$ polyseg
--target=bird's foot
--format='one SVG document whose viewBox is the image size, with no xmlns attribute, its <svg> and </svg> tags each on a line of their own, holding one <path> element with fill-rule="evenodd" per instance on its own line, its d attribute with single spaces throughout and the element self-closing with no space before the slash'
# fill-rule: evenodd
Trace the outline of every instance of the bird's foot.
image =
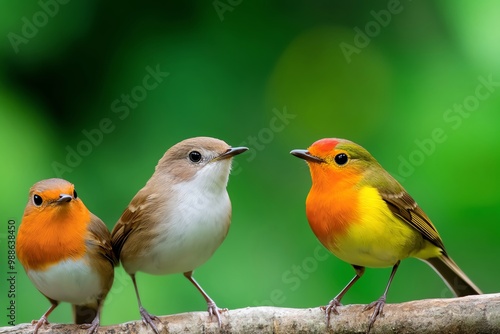
<svg viewBox="0 0 500 334">
<path fill-rule="evenodd" d="M 367 331 L 366 333 L 368 334 L 376 320 L 379 316 L 383 316 L 383 309 L 386 302 L 386 296 L 384 295 L 377 300 L 364 307 L 363 311 L 368 311 L 366 310 L 374 309 L 373 313 L 370 319 Z"/>
<path fill-rule="evenodd" d="M 153 315 L 152 315 L 148 312 L 141 306 L 139 310 L 140 312 L 143 323 L 147 326 L 148 325 L 151 327 L 156 334 L 159 334 L 159 331 L 154 321 L 155 320 L 159 321 L 161 323 L 160 319 L 157 316 Z"/>
<path fill-rule="evenodd" d="M 99 315 L 97 315 L 92 322 L 93 323 L 88 324 L 84 324 L 80 325 L 80 328 L 84 329 L 88 329 L 88 334 L 93 334 L 97 333 L 100 323 Z"/>
<path fill-rule="evenodd" d="M 330 321 L 330 317 L 332 313 L 336 315 L 340 314 L 339 313 L 337 310 L 337 307 L 342 306 L 342 305 L 338 299 L 336 298 L 335 298 L 331 300 L 327 306 L 322 306 L 321 309 L 323 309 L 325 311 L 327 323 L 327 326 L 329 326 Z"/>
<path fill-rule="evenodd" d="M 31 324 L 34 325 L 35 325 L 33 334 L 37 334 L 39 328 L 46 324 L 50 324 L 49 323 L 45 315 L 45 314 L 38 320 L 32 320 Z"/>
<path fill-rule="evenodd" d="M 226 308 L 218 308 L 214 301 L 210 301 L 206 304 L 208 305 L 208 310 L 209 316 L 211 319 L 214 315 L 217 319 L 217 321 L 220 328 L 222 324 L 220 314 L 224 312 L 226 312 L 229 310 Z"/>
</svg>

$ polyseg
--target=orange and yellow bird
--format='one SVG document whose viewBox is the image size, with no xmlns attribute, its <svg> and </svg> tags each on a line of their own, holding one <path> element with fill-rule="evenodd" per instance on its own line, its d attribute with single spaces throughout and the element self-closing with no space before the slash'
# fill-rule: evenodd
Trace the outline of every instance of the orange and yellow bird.
<svg viewBox="0 0 500 334">
<path fill-rule="evenodd" d="M 102 221 L 88 210 L 74 189 L 74 185 L 65 180 L 53 178 L 40 181 L 32 186 L 17 237 L 16 250 L 18 258 L 35 287 L 50 301 L 51 306 L 36 323 L 33 333 L 37 333 L 39 328 L 48 322 L 47 318 L 60 302 L 68 302 L 73 304 L 74 321 L 93 333 L 97 332 L 100 322 L 100 311 L 104 300 L 113 283 L 116 260 L 112 250 L 110 232 Z"/>
<path fill-rule="evenodd" d="M 306 150 L 293 150 L 290 154 L 305 160 L 309 166 L 312 180 L 312 186 L 306 200 L 306 214 L 311 228 L 321 243 L 336 256 L 354 267 L 356 275 L 338 295 L 325 307 L 328 323 L 331 313 L 338 314 L 337 308 L 343 296 L 363 274 L 366 267 L 393 267 L 385 292 L 378 300 L 366 306 L 365 310 L 374 309 L 368 328 L 369 333 L 378 315 L 382 314 L 388 290 L 401 260 L 410 257 L 421 259 L 435 269 L 457 296 L 475 295 L 482 293 L 448 255 L 436 229 L 428 217 L 405 190 L 371 155 L 367 150 L 353 142 L 343 139 L 328 138 L 316 141 Z"/>
</svg>

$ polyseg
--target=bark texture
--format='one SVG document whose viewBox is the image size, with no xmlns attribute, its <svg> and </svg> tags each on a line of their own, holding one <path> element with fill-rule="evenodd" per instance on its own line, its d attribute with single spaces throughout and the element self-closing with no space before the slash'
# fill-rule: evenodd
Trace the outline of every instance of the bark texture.
<svg viewBox="0 0 500 334">
<path fill-rule="evenodd" d="M 160 317 L 161 322 L 158 326 L 162 333 L 267 333 L 271 334 L 316 333 L 365 333 L 371 311 L 363 312 L 364 305 L 349 305 L 339 309 L 339 315 L 332 315 L 330 326 L 327 329 L 324 311 L 319 308 L 299 309 L 268 307 L 255 307 L 231 310 L 222 314 L 222 326 L 220 330 L 214 319 L 209 319 L 207 312 L 194 312 Z M 384 316 L 379 318 L 373 327 L 371 333 L 481 333 L 500 333 L 500 293 L 458 298 L 422 300 L 396 304 L 387 304 L 384 309 Z M 113 334 L 124 333 L 132 334 L 152 333 L 151 329 L 147 327 L 139 320 L 126 323 L 101 327 L 99 333 Z M 52 334 L 87 333 L 75 325 L 51 324 L 42 327 L 39 332 Z M 28 333 L 33 331 L 32 324 L 21 324 L 14 327 L 0 327 L 0 334 Z"/>
</svg>

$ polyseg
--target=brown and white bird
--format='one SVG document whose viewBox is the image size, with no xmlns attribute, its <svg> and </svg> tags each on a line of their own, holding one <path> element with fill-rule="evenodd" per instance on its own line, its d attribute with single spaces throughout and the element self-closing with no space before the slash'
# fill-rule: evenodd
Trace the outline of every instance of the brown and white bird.
<svg viewBox="0 0 500 334">
<path fill-rule="evenodd" d="M 112 232 L 112 240 L 114 252 L 133 281 L 143 322 L 150 325 L 157 334 L 159 330 L 153 320 L 159 320 L 156 316 L 151 315 L 143 308 L 138 291 L 135 274 L 139 271 L 155 275 L 163 275 L 181 273 L 196 286 L 207 302 L 209 315 L 216 317 L 220 326 L 221 322 L 220 315 L 221 311 L 195 280 L 192 275 L 194 270 L 207 261 L 221 244 L 227 235 L 231 220 L 231 204 L 226 188 L 231 167 L 232 157 L 246 151 L 246 147 L 231 147 L 222 140 L 206 137 L 197 137 L 182 141 L 169 149 L 159 161 L 153 174 L 144 187 L 137 193 L 123 213 Z"/>
<path fill-rule="evenodd" d="M 34 334 L 45 324 L 50 313 L 58 306 L 59 302 L 68 302 L 72 304 L 75 324 L 85 324 L 91 334 L 97 332 L 100 322 L 100 311 L 106 296 L 112 285 L 114 277 L 114 267 L 117 262 L 112 250 L 110 232 L 102 221 L 88 210 L 77 195 L 73 184 L 65 180 L 54 178 L 40 181 L 33 185 L 29 192 L 29 199 L 25 209 L 16 242 L 16 250 L 18 258 L 35 287 L 50 301 L 51 306 L 43 316 L 36 323 Z"/>
</svg>

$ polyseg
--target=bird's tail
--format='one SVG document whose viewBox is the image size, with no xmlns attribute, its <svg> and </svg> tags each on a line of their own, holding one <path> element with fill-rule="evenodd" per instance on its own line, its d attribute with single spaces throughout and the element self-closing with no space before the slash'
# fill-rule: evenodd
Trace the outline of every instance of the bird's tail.
<svg viewBox="0 0 500 334">
<path fill-rule="evenodd" d="M 424 260 L 426 262 L 441 276 L 448 286 L 455 294 L 458 298 L 459 297 L 470 295 L 475 295 L 482 294 L 481 290 L 472 282 L 451 258 L 446 255 L 441 255 L 443 256 L 431 258 Z"/>
<path fill-rule="evenodd" d="M 72 305 L 73 307 L 73 312 L 74 320 L 75 324 L 89 324 L 93 322 L 98 313 L 98 306 L 78 305 Z"/>
</svg>

